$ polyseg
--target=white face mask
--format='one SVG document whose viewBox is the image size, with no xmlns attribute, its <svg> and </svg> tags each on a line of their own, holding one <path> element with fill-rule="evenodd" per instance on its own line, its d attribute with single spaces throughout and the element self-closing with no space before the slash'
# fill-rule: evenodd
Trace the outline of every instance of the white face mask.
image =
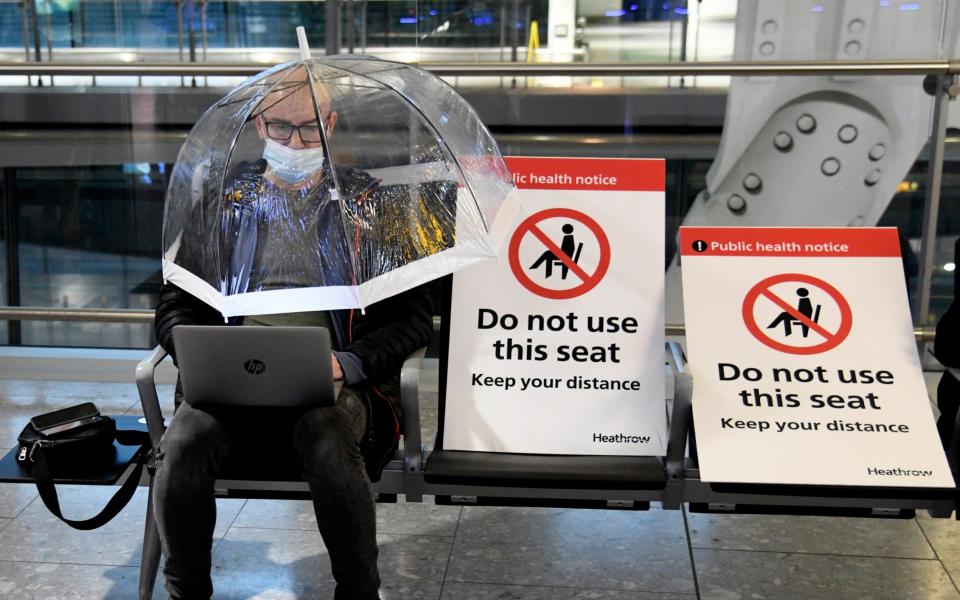
<svg viewBox="0 0 960 600">
<path fill-rule="evenodd" d="M 323 167 L 325 155 L 322 147 L 299 149 L 294 149 L 283 145 L 267 137 L 263 157 L 274 172 L 283 180 L 288 183 L 295 183 L 311 176 Z"/>
</svg>

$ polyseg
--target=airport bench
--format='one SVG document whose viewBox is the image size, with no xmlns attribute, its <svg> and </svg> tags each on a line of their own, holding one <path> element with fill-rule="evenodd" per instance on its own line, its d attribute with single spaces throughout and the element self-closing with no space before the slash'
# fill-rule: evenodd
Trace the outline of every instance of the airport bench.
<svg viewBox="0 0 960 600">
<path fill-rule="evenodd" d="M 442 426 L 434 449 L 422 443 L 419 378 L 424 367 L 423 349 L 406 360 L 401 373 L 401 399 L 405 417 L 402 447 L 386 467 L 381 481 L 373 485 L 380 502 L 393 502 L 401 495 L 409 502 L 422 502 L 425 496 L 433 496 L 436 504 L 600 508 L 647 510 L 656 501 L 665 509 L 677 509 L 688 503 L 691 511 L 721 513 L 799 514 L 910 518 L 916 509 L 927 509 L 933 516 L 946 517 L 956 508 L 957 489 L 842 487 L 739 484 L 712 484 L 699 479 L 695 430 L 691 410 L 692 383 L 680 345 L 671 342 L 665 352 L 674 382 L 667 455 L 658 457 L 559 456 L 468 452 L 445 450 L 442 445 Z M 219 497 L 272 498 L 309 498 L 308 486 L 293 473 L 245 469 L 242 474 L 225 473 L 215 486 Z M 157 446 L 165 426 L 154 381 L 154 370 L 167 354 L 159 347 L 138 365 L 136 379 L 145 417 L 118 417 L 120 429 L 147 428 L 153 447 Z M 148 464 L 148 473 L 140 484 L 152 485 L 152 449 L 118 447 L 115 464 L 100 473 L 56 473 L 57 483 L 116 485 L 124 482 L 138 463 Z M 140 598 L 151 598 L 160 560 L 159 538 L 152 512 L 152 500 L 148 500 L 140 581 Z M 30 472 L 17 466 L 13 450 L 0 461 L 0 481 L 33 482 Z"/>
</svg>

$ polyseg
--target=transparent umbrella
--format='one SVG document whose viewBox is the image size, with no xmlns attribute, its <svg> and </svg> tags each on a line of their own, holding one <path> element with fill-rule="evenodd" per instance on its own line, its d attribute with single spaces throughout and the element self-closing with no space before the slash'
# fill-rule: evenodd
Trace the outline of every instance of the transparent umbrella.
<svg viewBox="0 0 960 600">
<path fill-rule="evenodd" d="M 488 130 L 458 93 L 437 77 L 412 66 L 362 57 L 299 60 L 277 66 L 245 81 L 210 109 L 195 124 L 179 154 L 167 192 L 163 236 L 163 277 L 221 311 L 224 317 L 362 307 L 495 255 L 512 214 L 512 179 Z"/>
</svg>

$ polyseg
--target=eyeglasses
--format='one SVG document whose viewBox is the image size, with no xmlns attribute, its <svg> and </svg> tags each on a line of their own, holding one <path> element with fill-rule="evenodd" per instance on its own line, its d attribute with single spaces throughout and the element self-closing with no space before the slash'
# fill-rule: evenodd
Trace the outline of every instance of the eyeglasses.
<svg viewBox="0 0 960 600">
<path fill-rule="evenodd" d="M 301 141 L 305 143 L 318 143 L 322 141 L 322 135 L 320 126 L 311 124 L 297 126 L 291 124 L 276 122 L 266 122 L 266 131 L 268 136 L 273 139 L 279 141 L 291 140 L 294 130 L 298 131 Z"/>
</svg>

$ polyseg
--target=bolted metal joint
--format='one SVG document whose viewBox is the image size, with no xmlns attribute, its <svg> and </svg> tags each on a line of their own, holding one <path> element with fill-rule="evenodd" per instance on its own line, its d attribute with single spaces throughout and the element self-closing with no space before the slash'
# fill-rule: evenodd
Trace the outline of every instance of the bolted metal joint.
<svg viewBox="0 0 960 600">
<path fill-rule="evenodd" d="M 923 84 L 923 89 L 928 95 L 935 96 L 941 91 L 952 99 L 960 95 L 960 85 L 955 74 L 941 75 L 935 75 L 931 74 L 924 77 Z"/>
<path fill-rule="evenodd" d="M 960 82 L 955 74 L 947 77 L 948 80 L 944 87 L 945 93 L 952 99 L 957 98 L 960 94 Z"/>
</svg>

